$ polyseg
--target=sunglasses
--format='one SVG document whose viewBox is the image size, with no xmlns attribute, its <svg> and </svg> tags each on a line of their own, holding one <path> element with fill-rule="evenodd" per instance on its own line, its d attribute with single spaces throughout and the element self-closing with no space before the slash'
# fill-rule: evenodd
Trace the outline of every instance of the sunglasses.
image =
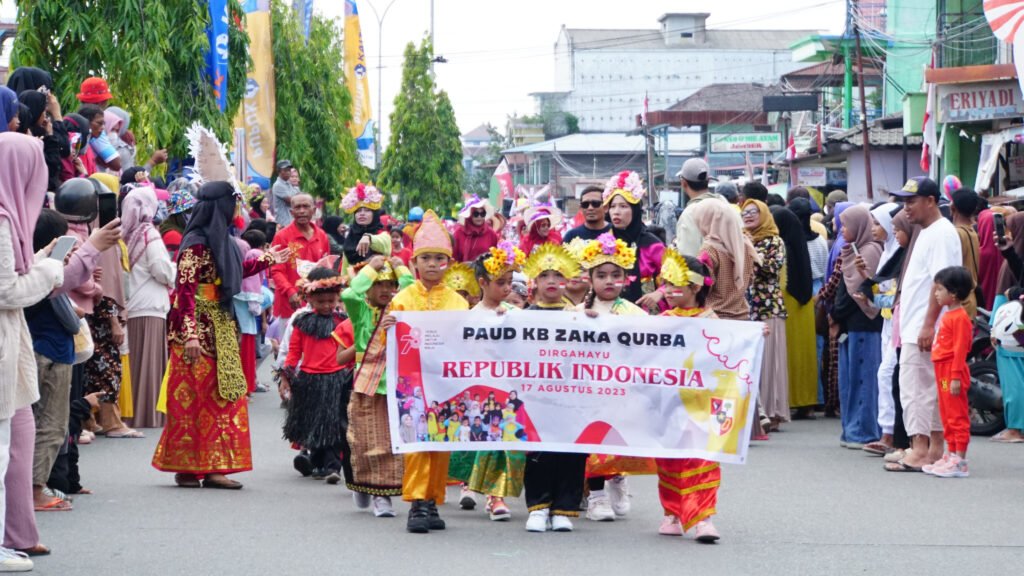
<svg viewBox="0 0 1024 576">
<path fill-rule="evenodd" d="M 471 212 L 471 216 L 474 217 L 482 217 L 486 216 L 486 211 L 484 210 L 472 210 Z"/>
<path fill-rule="evenodd" d="M 602 201 L 584 201 L 580 203 L 580 207 L 584 209 L 597 208 L 602 205 Z"/>
<path fill-rule="evenodd" d="M 751 210 L 745 210 L 741 212 L 742 217 L 755 217 L 760 215 L 760 214 L 759 210 L 755 209 Z"/>
</svg>

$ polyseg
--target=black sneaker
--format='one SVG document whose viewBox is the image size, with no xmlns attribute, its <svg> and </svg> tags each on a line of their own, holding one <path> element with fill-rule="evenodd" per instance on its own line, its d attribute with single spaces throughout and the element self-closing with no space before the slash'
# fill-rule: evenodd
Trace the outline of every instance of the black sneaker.
<svg viewBox="0 0 1024 576">
<path fill-rule="evenodd" d="M 328 470 L 325 478 L 326 483 L 330 485 L 335 485 L 339 483 L 341 479 L 341 476 L 339 472 L 335 470 Z"/>
<path fill-rule="evenodd" d="M 293 460 L 293 465 L 296 471 L 297 471 L 304 477 L 309 477 L 313 471 L 313 465 L 308 451 L 302 450 Z"/>
<path fill-rule="evenodd" d="M 445 530 L 446 526 L 445 521 L 440 517 L 435 501 L 426 501 L 426 505 L 428 514 L 428 526 L 430 530 Z"/>
<path fill-rule="evenodd" d="M 419 534 L 428 533 L 430 529 L 430 520 L 428 507 L 426 501 L 420 500 L 412 502 L 407 522 L 407 531 L 411 533 L 415 533 Z"/>
<path fill-rule="evenodd" d="M 312 478 L 315 480 L 322 480 L 329 474 L 326 470 L 322 468 L 315 468 L 312 472 Z"/>
</svg>

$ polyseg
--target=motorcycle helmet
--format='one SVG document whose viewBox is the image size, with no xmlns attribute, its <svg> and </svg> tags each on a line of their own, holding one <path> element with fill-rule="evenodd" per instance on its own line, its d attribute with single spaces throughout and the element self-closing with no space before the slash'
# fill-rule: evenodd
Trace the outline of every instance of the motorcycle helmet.
<svg viewBox="0 0 1024 576">
<path fill-rule="evenodd" d="M 421 222 L 424 214 L 424 211 L 421 207 L 417 206 L 411 209 L 408 214 L 408 222 Z"/>
<path fill-rule="evenodd" d="M 85 223 L 92 222 L 98 216 L 97 186 L 103 186 L 98 182 L 85 178 L 73 178 L 66 181 L 58 188 L 54 200 L 54 209 L 64 216 L 68 222 L 77 223 Z"/>
</svg>

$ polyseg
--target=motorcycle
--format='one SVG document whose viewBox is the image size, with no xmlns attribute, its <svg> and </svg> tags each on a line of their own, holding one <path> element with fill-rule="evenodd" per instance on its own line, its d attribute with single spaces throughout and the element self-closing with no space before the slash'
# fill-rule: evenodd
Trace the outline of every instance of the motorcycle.
<svg viewBox="0 0 1024 576">
<path fill-rule="evenodd" d="M 992 436 L 1005 428 L 1001 387 L 995 357 L 995 350 L 991 342 L 989 320 L 992 312 L 979 308 L 974 322 L 975 334 L 967 360 L 971 378 L 971 383 L 968 394 L 971 422 L 971 435 Z"/>
</svg>

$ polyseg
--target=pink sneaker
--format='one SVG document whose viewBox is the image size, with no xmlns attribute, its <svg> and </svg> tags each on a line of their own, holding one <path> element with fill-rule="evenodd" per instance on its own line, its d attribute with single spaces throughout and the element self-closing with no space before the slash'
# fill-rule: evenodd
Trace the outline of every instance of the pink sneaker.
<svg viewBox="0 0 1024 576">
<path fill-rule="evenodd" d="M 506 521 L 511 519 L 511 514 L 509 509 L 502 498 L 488 496 L 487 498 L 486 509 L 492 521 Z"/>
<path fill-rule="evenodd" d="M 932 464 L 928 465 L 924 465 L 922 468 L 922 472 L 929 475 L 933 474 L 935 469 L 946 466 L 950 458 L 951 454 L 945 452 L 941 459 Z"/>
<path fill-rule="evenodd" d="M 721 538 L 710 519 L 699 522 L 696 526 L 696 541 L 700 543 L 710 544 L 715 542 Z"/>
<path fill-rule="evenodd" d="M 677 517 L 673 515 L 665 515 L 659 529 L 659 534 L 669 536 L 683 536 L 683 529 Z"/>
<path fill-rule="evenodd" d="M 937 467 L 933 469 L 932 474 L 937 477 L 944 478 L 964 478 L 969 477 L 968 462 L 955 455 L 948 461 L 947 465 L 941 468 Z"/>
</svg>

